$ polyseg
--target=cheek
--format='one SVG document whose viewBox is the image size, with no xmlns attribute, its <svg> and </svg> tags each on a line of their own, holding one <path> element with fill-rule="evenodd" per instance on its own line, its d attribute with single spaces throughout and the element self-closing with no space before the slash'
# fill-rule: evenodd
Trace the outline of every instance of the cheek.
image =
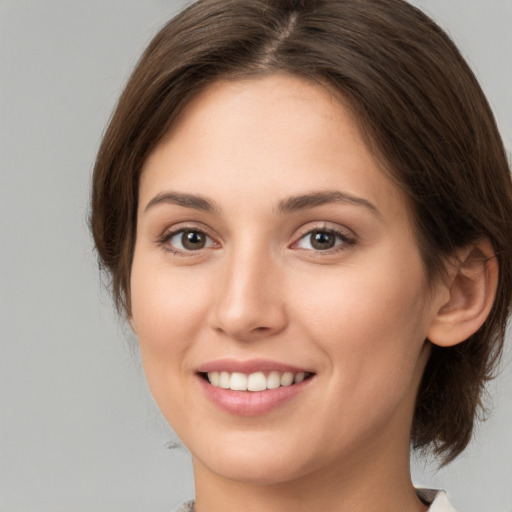
<svg viewBox="0 0 512 512">
<path fill-rule="evenodd" d="M 165 416 L 170 417 L 182 398 L 180 394 L 170 393 L 169 390 L 180 389 L 182 380 L 191 370 L 187 357 L 190 348 L 199 337 L 199 332 L 205 324 L 205 305 L 208 301 L 207 286 L 198 286 L 200 280 L 196 279 L 191 282 L 190 273 L 175 271 L 171 272 L 168 266 L 145 255 L 139 255 L 135 252 L 131 278 L 132 323 L 138 338 L 143 366 L 148 384 L 155 399 Z"/>
<path fill-rule="evenodd" d="M 421 323 L 424 291 L 421 272 L 401 272 L 397 269 L 390 269 L 383 265 L 358 269 L 348 268 L 326 274 L 319 280 L 317 275 L 310 283 L 295 291 L 299 308 L 310 318 L 313 331 L 320 333 L 325 330 L 331 330 L 342 338 L 360 333 L 357 337 L 363 345 L 371 340 L 361 334 L 365 333 L 383 333 L 389 331 L 401 332 L 410 330 L 411 326 Z"/>
<path fill-rule="evenodd" d="M 309 292 L 302 295 L 298 303 L 303 315 L 296 318 L 309 319 L 308 325 L 304 324 L 310 336 L 330 360 L 331 371 L 347 394 L 360 393 L 372 395 L 372 400 L 386 393 L 389 400 L 391 391 L 395 396 L 405 390 L 413 376 L 426 335 L 429 316 L 424 304 L 424 279 L 423 268 L 419 257 L 410 256 L 407 265 L 392 253 L 387 258 L 385 253 L 371 259 L 373 263 L 337 269 L 335 275 L 326 274 L 323 279 L 304 287 Z"/>
<path fill-rule="evenodd" d="M 131 277 L 131 288 L 133 323 L 141 344 L 150 346 L 153 351 L 180 351 L 180 344 L 187 342 L 195 331 L 201 327 L 198 318 L 202 316 L 207 298 L 207 285 L 198 286 L 200 279 L 190 279 L 190 273 L 172 271 L 164 265 L 155 265 L 140 258 L 135 257 Z"/>
</svg>

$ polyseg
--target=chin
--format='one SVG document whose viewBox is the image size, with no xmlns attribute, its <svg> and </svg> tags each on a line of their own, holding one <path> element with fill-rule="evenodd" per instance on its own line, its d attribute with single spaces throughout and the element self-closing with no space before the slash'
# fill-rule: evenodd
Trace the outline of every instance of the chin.
<svg viewBox="0 0 512 512">
<path fill-rule="evenodd" d="M 294 466 L 292 461 L 283 461 L 283 463 L 278 463 L 266 461 L 258 461 L 258 463 L 244 459 L 238 458 L 229 462 L 225 460 L 217 461 L 220 464 L 214 464 L 211 470 L 224 478 L 242 483 L 265 486 L 282 484 L 296 480 L 307 475 L 309 471 L 299 466 Z"/>
<path fill-rule="evenodd" d="M 197 453 L 193 456 L 200 464 L 219 476 L 230 480 L 257 485 L 272 485 L 289 482 L 302 477 L 311 472 L 311 466 L 302 450 L 298 450 L 299 442 L 290 443 L 289 447 L 283 445 L 282 441 L 277 447 L 275 443 L 265 443 L 261 440 L 253 440 L 243 443 L 227 442 L 223 444 L 219 442 L 205 453 Z"/>
</svg>

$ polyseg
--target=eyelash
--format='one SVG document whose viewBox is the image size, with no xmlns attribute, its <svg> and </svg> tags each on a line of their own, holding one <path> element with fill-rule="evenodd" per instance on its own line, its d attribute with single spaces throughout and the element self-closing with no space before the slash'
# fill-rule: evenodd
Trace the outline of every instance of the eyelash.
<svg viewBox="0 0 512 512">
<path fill-rule="evenodd" d="M 334 254 L 343 251 L 356 244 L 356 240 L 352 237 L 348 236 L 346 232 L 332 228 L 324 227 L 316 227 L 303 232 L 297 240 L 292 243 L 290 247 L 319 254 Z M 168 251 L 177 256 L 193 256 L 200 252 L 204 249 L 208 249 L 217 244 L 212 237 L 202 229 L 193 227 L 181 227 L 170 232 L 166 232 L 163 236 L 158 239 L 158 244 L 164 247 Z M 202 247 L 196 250 L 177 249 L 169 243 L 174 237 L 181 234 L 182 235 L 187 232 L 198 234 L 206 237 L 212 243 L 207 247 Z M 314 233 L 333 235 L 336 239 L 337 245 L 331 248 L 325 249 L 306 249 L 298 247 L 298 244 L 307 237 L 311 237 Z"/>
<path fill-rule="evenodd" d="M 351 237 L 345 232 L 338 229 L 322 226 L 324 227 L 316 227 L 312 229 L 311 228 L 301 234 L 297 241 L 292 244 L 292 247 L 295 247 L 300 250 L 301 248 L 296 246 L 307 237 L 311 237 L 315 233 L 331 235 L 335 237 L 336 241 L 340 243 L 331 248 L 325 249 L 302 249 L 307 251 L 311 251 L 317 254 L 334 254 L 345 250 L 354 245 L 356 242 L 355 238 Z"/>
<path fill-rule="evenodd" d="M 193 256 L 200 252 L 205 247 L 195 250 L 177 249 L 170 244 L 170 241 L 176 236 L 187 232 L 194 233 L 205 236 L 208 240 L 215 243 L 212 237 L 205 232 L 205 230 L 199 228 L 193 227 L 181 227 L 178 229 L 176 229 L 170 232 L 166 232 L 158 241 L 158 244 L 162 246 L 166 250 L 177 256 Z"/>
</svg>

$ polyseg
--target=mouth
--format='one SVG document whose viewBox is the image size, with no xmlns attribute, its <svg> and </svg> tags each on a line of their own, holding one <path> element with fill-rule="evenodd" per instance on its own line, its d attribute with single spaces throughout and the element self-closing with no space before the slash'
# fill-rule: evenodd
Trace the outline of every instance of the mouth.
<svg viewBox="0 0 512 512">
<path fill-rule="evenodd" d="M 314 373 L 301 371 L 297 372 L 293 372 L 287 371 L 283 372 L 277 371 L 268 371 L 270 372 L 259 371 L 247 374 L 240 372 L 218 371 L 212 371 L 208 372 L 199 372 L 200 377 L 214 387 L 228 390 L 237 391 L 259 392 L 281 388 L 290 387 L 303 382 L 313 377 Z"/>
<path fill-rule="evenodd" d="M 260 371 L 249 373 L 221 371 L 198 372 L 198 380 L 207 398 L 222 410 L 232 415 L 243 416 L 257 416 L 269 413 L 287 403 L 296 403 L 297 397 L 302 396 L 310 386 L 315 374 L 308 372 L 281 372 L 274 370 L 268 372 Z"/>
<path fill-rule="evenodd" d="M 303 396 L 311 386 L 316 374 L 309 369 L 271 360 L 255 359 L 242 361 L 231 359 L 220 359 L 203 364 L 195 371 L 201 389 L 210 402 L 231 415 L 246 416 L 254 416 L 266 414 L 287 404 L 297 403 L 297 397 Z"/>
</svg>

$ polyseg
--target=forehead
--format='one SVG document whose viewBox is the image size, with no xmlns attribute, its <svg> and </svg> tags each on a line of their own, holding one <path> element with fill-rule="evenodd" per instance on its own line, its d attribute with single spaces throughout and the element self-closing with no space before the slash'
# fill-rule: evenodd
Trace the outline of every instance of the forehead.
<svg viewBox="0 0 512 512">
<path fill-rule="evenodd" d="M 200 146 L 210 141 L 219 145 L 220 140 L 226 134 L 231 135 L 227 141 L 224 137 L 222 142 L 230 145 L 234 149 L 243 142 L 250 142 L 256 149 L 259 145 L 268 147 L 278 143 L 289 148 L 298 141 L 324 145 L 331 143 L 326 136 L 330 131 L 334 137 L 343 134 L 334 142 L 341 147 L 345 142 L 357 140 L 357 144 L 352 146 L 352 150 L 366 153 L 368 149 L 362 139 L 356 116 L 352 112 L 350 106 L 340 94 L 327 84 L 283 72 L 270 73 L 237 80 L 218 80 L 199 92 L 187 105 L 173 124 L 163 141 L 176 144 L 186 136 L 186 132 L 193 135 Z M 215 141 L 215 134 L 220 135 Z"/>
<path fill-rule="evenodd" d="M 166 188 L 215 196 L 220 199 L 225 195 L 246 196 L 248 201 L 260 193 L 266 198 L 299 194 L 308 189 L 322 190 L 339 189 L 354 195 L 362 196 L 399 216 L 404 216 L 406 203 L 404 195 L 383 171 L 363 140 L 357 119 L 344 100 L 324 85 L 282 73 L 233 81 L 219 81 L 207 87 L 188 104 L 163 140 L 146 161 L 141 180 L 141 204 Z"/>
</svg>

